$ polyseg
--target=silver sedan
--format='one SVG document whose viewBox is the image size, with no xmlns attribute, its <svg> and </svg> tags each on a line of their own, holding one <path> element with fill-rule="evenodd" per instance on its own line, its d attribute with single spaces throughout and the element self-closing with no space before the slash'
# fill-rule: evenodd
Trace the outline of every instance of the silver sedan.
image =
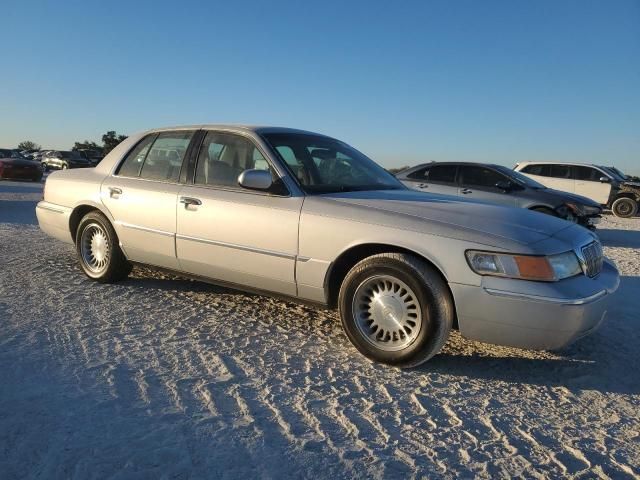
<svg viewBox="0 0 640 480">
<path fill-rule="evenodd" d="M 620 282 L 616 267 L 605 258 L 596 236 L 582 227 L 557 218 L 520 209 L 489 205 L 412 191 L 363 154 L 337 139 L 299 130 L 265 127 L 206 125 L 153 130 L 131 136 L 112 151 L 96 168 L 51 173 L 46 183 L 44 199 L 36 208 L 40 227 L 51 236 L 75 245 L 81 268 L 89 278 L 106 283 L 126 279 L 134 263 L 145 264 L 245 290 L 266 292 L 339 309 L 345 333 L 359 351 L 375 361 L 402 367 L 416 366 L 438 353 L 454 327 L 466 338 L 524 348 L 557 349 L 596 329 L 604 319 L 611 296 Z"/>
</svg>

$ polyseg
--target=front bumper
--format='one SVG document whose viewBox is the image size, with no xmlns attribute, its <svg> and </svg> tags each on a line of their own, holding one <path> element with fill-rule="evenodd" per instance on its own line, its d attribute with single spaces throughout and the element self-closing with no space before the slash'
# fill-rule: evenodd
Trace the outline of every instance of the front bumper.
<svg viewBox="0 0 640 480">
<path fill-rule="evenodd" d="M 601 274 L 592 279 L 582 275 L 552 283 L 535 282 L 484 276 L 481 286 L 450 284 L 456 306 L 460 332 L 465 338 L 501 345 L 540 350 L 559 349 L 596 330 L 606 316 L 610 299 L 619 286 L 619 274 L 614 264 L 606 259 Z"/>
</svg>

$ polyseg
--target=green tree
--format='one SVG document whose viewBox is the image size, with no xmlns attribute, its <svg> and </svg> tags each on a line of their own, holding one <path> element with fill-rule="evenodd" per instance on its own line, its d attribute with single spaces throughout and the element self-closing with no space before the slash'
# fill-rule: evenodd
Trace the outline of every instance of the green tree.
<svg viewBox="0 0 640 480">
<path fill-rule="evenodd" d="M 86 140 L 83 142 L 75 142 L 73 147 L 72 150 L 79 150 L 86 149 L 93 150 L 102 151 L 102 147 L 97 144 L 96 142 Z"/>
<path fill-rule="evenodd" d="M 107 154 L 120 143 L 128 137 L 125 135 L 119 135 L 114 131 L 109 131 L 102 136 L 103 146 L 103 152 L 105 155 Z"/>
<path fill-rule="evenodd" d="M 27 140 L 20 142 L 17 147 L 20 150 L 38 150 L 42 147 L 41 146 L 32 141 L 28 140 Z"/>
</svg>

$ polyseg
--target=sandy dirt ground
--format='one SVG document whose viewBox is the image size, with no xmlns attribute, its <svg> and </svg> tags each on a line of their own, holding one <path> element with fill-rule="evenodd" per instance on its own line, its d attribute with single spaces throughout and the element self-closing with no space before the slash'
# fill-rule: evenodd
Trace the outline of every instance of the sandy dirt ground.
<svg viewBox="0 0 640 480">
<path fill-rule="evenodd" d="M 336 313 L 136 269 L 130 279 L 113 286 L 90 282 L 77 268 L 73 247 L 48 239 L 36 226 L 34 207 L 42 195 L 41 185 L 0 181 L 0 477 L 5 478 L 283 478 L 287 477 L 460 478 L 640 478 L 640 218 L 624 220 L 607 217 L 599 230 L 607 254 L 617 262 L 623 276 L 610 316 L 598 332 L 559 353 L 531 352 L 466 341 L 455 331 L 441 354 L 416 370 L 402 371 L 370 363 L 355 351 L 343 334 Z"/>
</svg>

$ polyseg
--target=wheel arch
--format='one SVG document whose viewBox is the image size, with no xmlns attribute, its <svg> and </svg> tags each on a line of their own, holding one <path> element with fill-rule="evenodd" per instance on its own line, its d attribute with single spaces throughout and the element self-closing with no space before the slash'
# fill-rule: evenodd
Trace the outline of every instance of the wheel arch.
<svg viewBox="0 0 640 480">
<path fill-rule="evenodd" d="M 544 204 L 534 204 L 526 207 L 528 208 L 526 209 L 534 211 L 539 210 L 547 210 L 555 213 L 555 209 L 552 207 L 548 205 Z"/>
<path fill-rule="evenodd" d="M 640 202 L 640 194 L 635 194 L 634 192 L 628 191 L 621 191 L 616 194 L 611 201 L 611 205 L 615 200 L 617 200 L 621 198 L 628 198 L 633 200 L 637 202 Z"/>
<path fill-rule="evenodd" d="M 386 253 L 405 253 L 416 257 L 428 264 L 440 275 L 451 295 L 452 303 L 453 301 L 453 296 L 446 276 L 440 267 L 433 261 L 424 255 L 406 247 L 383 243 L 364 243 L 351 246 L 344 250 L 331 264 L 326 272 L 324 285 L 326 302 L 330 308 L 335 308 L 337 304 L 338 296 L 342 283 L 347 274 L 357 263 L 366 258 L 377 254 Z M 455 302 L 453 303 L 454 313 L 454 328 L 458 328 L 457 316 L 455 314 Z"/>
<path fill-rule="evenodd" d="M 69 217 L 69 231 L 74 242 L 76 237 L 77 230 L 81 220 L 84 216 L 92 211 L 98 211 L 104 215 L 113 225 L 113 219 L 105 209 L 93 202 L 82 202 L 74 207 Z"/>
</svg>

